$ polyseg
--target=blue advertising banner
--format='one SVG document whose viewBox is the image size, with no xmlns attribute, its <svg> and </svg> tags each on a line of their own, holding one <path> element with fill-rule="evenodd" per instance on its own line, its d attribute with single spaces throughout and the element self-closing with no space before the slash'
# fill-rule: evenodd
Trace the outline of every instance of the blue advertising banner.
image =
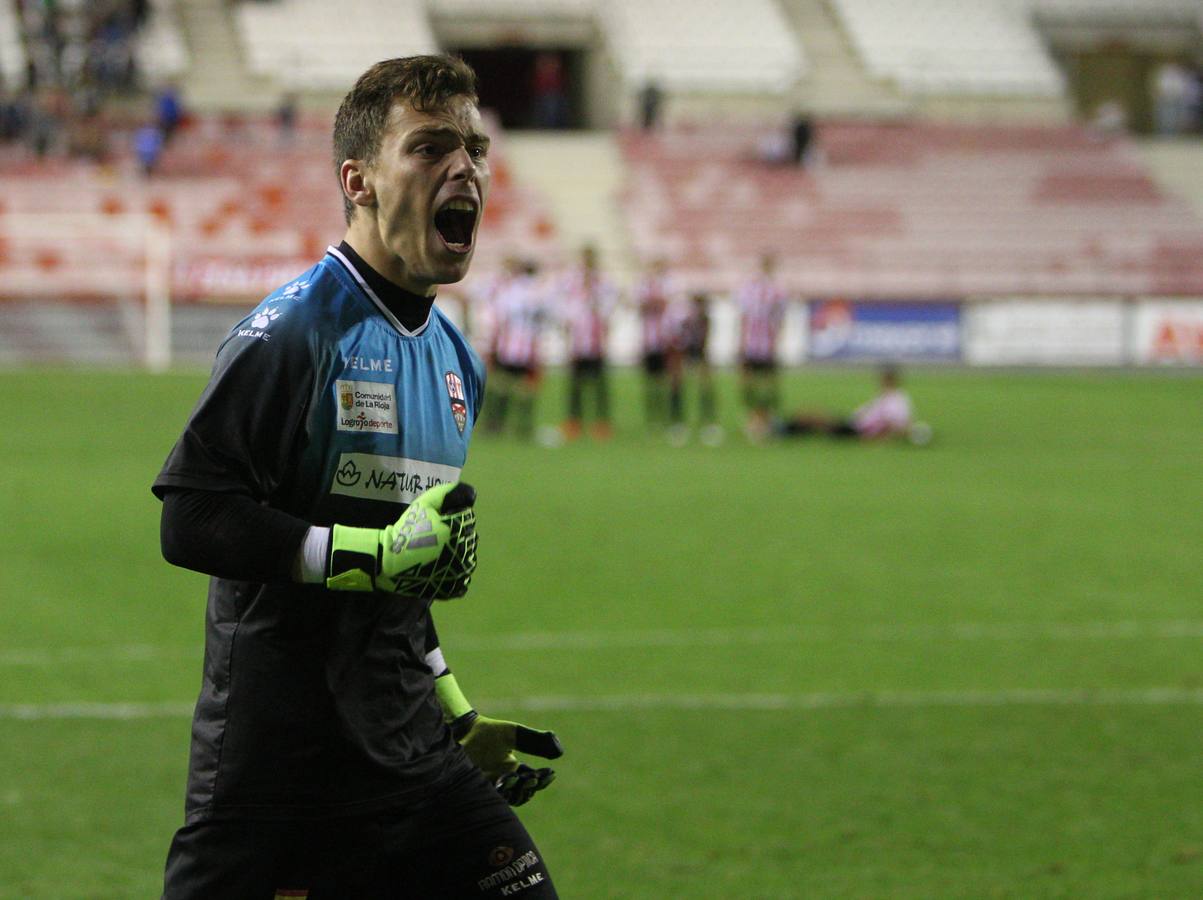
<svg viewBox="0 0 1203 900">
<path fill-rule="evenodd" d="M 810 307 L 810 328 L 809 357 L 814 360 L 935 361 L 955 361 L 961 358 L 961 305 L 951 302 L 920 302 L 898 303 L 832 300 L 811 302 Z"/>
</svg>

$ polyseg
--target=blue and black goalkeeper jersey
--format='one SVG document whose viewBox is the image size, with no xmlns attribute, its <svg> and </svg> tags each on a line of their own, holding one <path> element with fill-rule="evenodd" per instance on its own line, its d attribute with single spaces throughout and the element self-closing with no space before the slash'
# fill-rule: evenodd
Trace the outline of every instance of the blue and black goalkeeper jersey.
<svg viewBox="0 0 1203 900">
<path fill-rule="evenodd" d="M 158 496 L 177 488 L 240 493 L 310 523 L 381 527 L 396 520 L 406 504 L 429 486 L 458 479 L 485 388 L 482 363 L 463 337 L 435 306 L 419 329 L 407 330 L 342 252 L 332 247 L 317 265 L 269 296 L 232 331 L 219 350 L 211 379 L 153 487 Z M 428 605 L 383 594 L 342 593 L 290 582 L 256 583 L 214 577 L 209 589 L 203 681 L 194 720 L 186 821 L 223 817 L 266 818 L 326 817 L 405 805 L 468 764 L 444 726 L 424 656 L 434 641 Z"/>
</svg>

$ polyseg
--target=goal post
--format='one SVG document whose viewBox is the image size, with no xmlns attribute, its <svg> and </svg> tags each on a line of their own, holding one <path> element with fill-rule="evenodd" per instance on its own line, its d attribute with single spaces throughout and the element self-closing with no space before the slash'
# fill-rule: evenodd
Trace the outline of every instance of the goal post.
<svg viewBox="0 0 1203 900">
<path fill-rule="evenodd" d="M 172 362 L 172 257 L 170 228 L 151 214 L 33 213 L 0 213 L 0 345 L 8 362 L 68 362 L 135 363 L 157 373 L 166 370 Z"/>
</svg>

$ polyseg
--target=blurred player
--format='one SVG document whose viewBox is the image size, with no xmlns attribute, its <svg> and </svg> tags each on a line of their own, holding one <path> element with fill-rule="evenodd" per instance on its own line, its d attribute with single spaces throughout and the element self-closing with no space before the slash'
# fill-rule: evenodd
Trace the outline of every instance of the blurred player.
<svg viewBox="0 0 1203 900">
<path fill-rule="evenodd" d="M 535 406 L 540 380 L 540 337 L 549 313 L 537 274 L 538 268 L 536 263 L 510 260 L 508 274 L 494 292 L 491 305 L 493 320 L 495 324 L 492 346 L 493 367 L 486 416 L 486 429 L 497 434 L 504 430 L 508 419 L 512 420 L 515 433 L 524 439 L 530 439 L 534 433 Z"/>
<path fill-rule="evenodd" d="M 792 416 L 777 423 L 773 431 L 780 436 L 791 437 L 819 434 L 840 438 L 855 438 L 868 441 L 905 438 L 916 444 L 925 444 L 930 440 L 931 430 L 927 423 L 913 422 L 913 408 L 910 396 L 901 386 L 900 374 L 894 366 L 881 369 L 878 394 L 847 416 L 837 416 L 818 413 L 797 412 Z"/>
<path fill-rule="evenodd" d="M 779 403 L 779 381 L 777 357 L 778 340 L 784 319 L 787 296 L 775 278 L 776 258 L 772 253 L 765 253 L 760 259 L 760 274 L 740 287 L 734 296 L 741 320 L 740 343 L 743 394 L 748 416 L 745 430 L 750 440 L 758 441 L 767 436 Z"/>
<path fill-rule="evenodd" d="M 334 123 L 335 155 L 348 224 L 343 241 L 300 277 L 269 295 L 221 344 L 211 378 L 152 488 L 163 501 L 162 546 L 168 561 L 210 574 L 202 686 L 194 717 L 185 824 L 176 833 L 167 858 L 164 898 L 379 897 L 555 897 L 555 891 L 537 848 L 511 809 L 549 781 L 549 773 L 519 767 L 513 749 L 559 755 L 554 736 L 479 716 L 465 700 L 443 658 L 431 616 L 431 601 L 464 595 L 475 568 L 474 492 L 458 481 L 485 387 L 481 361 L 433 302 L 436 287 L 461 280 L 468 270 L 489 185 L 488 138 L 482 131 L 471 68 L 451 57 L 415 57 L 378 62 L 361 77 L 341 105 Z"/>
<path fill-rule="evenodd" d="M 593 436 L 599 440 L 607 440 L 612 434 L 606 355 L 609 319 L 618 303 L 618 291 L 599 269 L 596 249 L 589 244 L 582 249 L 580 266 L 566 275 L 560 290 L 564 305 L 562 317 L 568 329 L 570 363 L 568 399 L 568 416 L 562 428 L 565 439 L 572 440 L 579 436 L 585 416 L 586 394 L 590 395 L 593 409 Z"/>
<path fill-rule="evenodd" d="M 725 439 L 723 429 L 718 423 L 714 384 L 708 356 L 708 345 L 710 330 L 709 297 L 703 292 L 694 292 L 688 300 L 679 302 L 673 306 L 671 351 L 669 355 L 670 401 L 670 441 L 682 445 L 688 438 L 685 411 L 685 394 L 688 381 L 695 383 L 699 409 L 699 436 L 703 444 L 715 447 Z"/>
<path fill-rule="evenodd" d="M 652 262 L 644 276 L 635 285 L 632 298 L 638 313 L 640 324 L 642 359 L 645 383 L 645 421 L 649 427 L 666 427 L 670 421 L 669 397 L 670 387 L 668 364 L 672 341 L 672 311 L 677 295 L 677 290 L 669 274 L 666 259 L 658 258 Z"/>
</svg>

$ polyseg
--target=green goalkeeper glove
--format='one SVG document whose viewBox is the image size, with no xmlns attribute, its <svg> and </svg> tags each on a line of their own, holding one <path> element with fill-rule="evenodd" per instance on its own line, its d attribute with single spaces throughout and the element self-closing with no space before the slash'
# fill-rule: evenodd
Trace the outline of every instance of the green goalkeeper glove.
<svg viewBox="0 0 1203 900">
<path fill-rule="evenodd" d="M 365 591 L 379 590 L 424 600 L 447 599 L 464 596 L 476 567 L 475 491 L 466 483 L 436 485 L 418 496 L 395 523 L 383 529 L 361 528 L 337 525 L 332 528 L 326 586 L 332 590 Z"/>
<path fill-rule="evenodd" d="M 534 768 L 519 762 L 514 751 L 548 759 L 558 759 L 563 753 L 563 748 L 554 732 L 537 730 L 511 721 L 493 719 L 481 715 L 471 708 L 455 681 L 454 676 L 449 673 L 436 679 L 436 693 L 454 736 L 470 759 L 495 786 L 504 799 L 512 806 L 521 806 L 554 781 L 555 773 L 550 767 Z"/>
</svg>

